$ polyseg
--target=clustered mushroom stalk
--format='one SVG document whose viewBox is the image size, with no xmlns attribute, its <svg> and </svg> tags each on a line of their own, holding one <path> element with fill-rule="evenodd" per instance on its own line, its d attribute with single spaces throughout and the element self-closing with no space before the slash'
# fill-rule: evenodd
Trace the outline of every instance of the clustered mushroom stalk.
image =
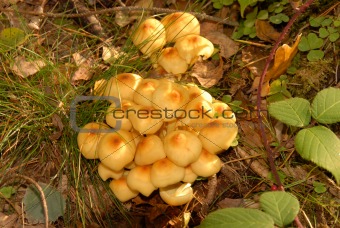
<svg viewBox="0 0 340 228">
<path fill-rule="evenodd" d="M 98 174 L 103 181 L 110 181 L 109 186 L 114 194 L 121 202 L 125 202 L 135 197 L 139 194 L 148 197 L 158 190 L 161 197 L 167 204 L 174 206 L 186 204 L 192 200 L 193 196 L 192 186 L 198 177 L 209 177 L 219 172 L 223 163 L 218 154 L 227 150 L 235 139 L 238 132 L 235 115 L 227 104 L 215 99 L 207 92 L 192 84 L 182 85 L 166 79 L 144 79 L 140 75 L 132 73 L 121 73 L 110 78 L 98 80 L 94 86 L 94 94 L 98 96 L 111 96 L 119 99 L 120 104 L 112 103 L 106 111 L 104 123 L 88 123 L 83 128 L 85 132 L 80 132 L 77 139 L 80 152 L 88 159 L 99 159 L 98 168 Z M 174 74 L 182 74 L 201 57 L 205 60 L 212 55 L 214 48 L 210 41 L 199 35 L 200 31 L 199 22 L 193 15 L 186 13 L 176 13 L 165 16 L 161 21 L 151 18 L 141 22 L 132 35 L 132 40 L 142 53 L 153 59 L 168 72 Z M 163 47 L 167 43 L 173 43 L 173 46 Z M 106 132 L 97 131 L 102 129 Z"/>
</svg>

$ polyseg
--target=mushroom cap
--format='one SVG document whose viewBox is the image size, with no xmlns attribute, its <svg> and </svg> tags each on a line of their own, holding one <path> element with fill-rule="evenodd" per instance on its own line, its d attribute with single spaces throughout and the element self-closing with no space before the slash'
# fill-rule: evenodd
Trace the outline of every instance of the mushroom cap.
<svg viewBox="0 0 340 228">
<path fill-rule="evenodd" d="M 99 158 L 98 151 L 98 143 L 100 140 L 104 135 L 104 133 L 96 132 L 79 132 L 77 138 L 78 147 L 83 156 L 87 159 L 95 159 Z M 107 125 L 103 123 L 99 123 L 91 122 L 82 127 L 82 129 L 92 129 L 96 131 L 100 130 L 101 129 L 109 129 L 111 128 Z"/>
<path fill-rule="evenodd" d="M 233 141 L 236 137 L 238 132 L 238 127 L 232 119 L 226 119 L 219 117 L 202 128 L 200 132 L 198 137 L 201 141 L 204 149 L 213 154 L 217 154 L 222 152 L 228 149 Z"/>
<path fill-rule="evenodd" d="M 196 99 L 194 100 L 193 100 L 189 103 L 188 104 L 185 110 L 186 110 L 187 115 L 186 117 L 182 119 L 182 122 L 195 130 L 199 131 L 201 129 L 206 125 L 214 120 L 214 111 L 213 107 L 211 103 L 203 99 Z"/>
<path fill-rule="evenodd" d="M 212 154 L 207 151 L 208 150 L 203 149 L 197 161 L 194 162 L 190 165 L 193 172 L 199 176 L 204 177 L 208 177 L 213 175 L 219 172 L 222 166 L 222 163 L 220 159 L 216 154 Z"/>
<path fill-rule="evenodd" d="M 167 42 L 173 42 L 177 39 L 190 34 L 195 34 L 199 35 L 200 33 L 200 24 L 196 17 L 194 15 L 184 12 L 175 12 L 177 13 L 173 13 L 169 14 L 162 19 L 161 22 L 164 25 L 166 33 L 166 38 Z"/>
<path fill-rule="evenodd" d="M 132 135 L 130 132 L 124 130 L 120 130 L 113 133 L 108 133 L 103 136 L 98 144 L 99 158 L 102 163 L 109 168 L 115 171 L 121 170 L 134 159 L 135 152 L 136 146 L 134 143 Z"/>
<path fill-rule="evenodd" d="M 126 178 L 127 177 L 123 176 L 122 177 L 116 180 L 112 180 L 109 185 L 110 188 L 114 194 L 121 202 L 125 202 L 135 197 L 139 194 L 139 192 L 131 189 L 127 184 Z"/>
<path fill-rule="evenodd" d="M 182 58 L 175 47 L 168 47 L 163 49 L 159 56 L 158 60 L 158 64 L 165 69 L 166 72 L 174 74 L 181 74 L 186 72 L 188 68 L 188 65 L 185 59 Z"/>
<path fill-rule="evenodd" d="M 162 126 L 163 125 L 163 121 L 161 117 L 161 111 L 153 108 L 154 107 L 148 106 L 136 105 L 132 105 L 126 112 L 126 114 L 128 118 L 131 122 L 133 126 L 133 128 L 141 134 L 153 134 L 157 132 Z"/>
<path fill-rule="evenodd" d="M 185 86 L 188 88 L 189 100 L 191 101 L 201 99 L 206 100 L 208 102 L 212 103 L 213 101 L 213 99 L 211 95 L 207 91 L 200 89 L 197 85 L 193 84 L 189 84 Z"/>
<path fill-rule="evenodd" d="M 163 201 L 172 206 L 177 206 L 185 204 L 189 202 L 193 197 L 193 190 L 190 183 L 178 183 L 165 187 L 159 189 L 159 193 Z"/>
<path fill-rule="evenodd" d="M 144 20 L 133 33 L 131 38 L 135 46 L 137 46 L 142 53 L 149 56 L 156 51 L 160 49 L 164 46 L 166 42 L 166 38 L 165 29 L 162 23 L 156 19 L 152 18 L 147 18 L 149 19 Z"/>
<path fill-rule="evenodd" d="M 145 79 L 141 81 L 135 91 L 133 101 L 137 104 L 145 106 L 152 106 L 152 97 L 153 93 L 155 90 L 160 84 L 159 80 L 153 79 Z"/>
<path fill-rule="evenodd" d="M 128 100 L 132 101 L 134 96 L 135 90 L 142 79 L 142 77 L 136 74 L 130 73 L 122 73 L 110 78 L 107 82 L 103 94 L 105 96 L 111 96 L 117 98 L 121 100 Z"/>
<path fill-rule="evenodd" d="M 186 105 L 189 101 L 189 100 L 186 88 L 183 86 L 172 82 L 166 79 L 160 80 L 161 84 L 157 87 L 153 94 L 152 98 L 153 108 L 163 111 L 162 116 L 165 122 L 172 121 L 176 118 L 178 118 L 182 116 L 184 110 Z"/>
<path fill-rule="evenodd" d="M 157 161 L 166 157 L 162 140 L 156 135 L 146 135 L 148 136 L 142 138 L 138 144 L 137 146 L 134 160 L 136 164 L 141 166 L 144 165 L 148 165 L 152 164 Z"/>
<path fill-rule="evenodd" d="M 167 158 L 163 158 L 163 159 L 157 161 L 152 165 L 151 172 L 151 180 L 152 184 L 156 187 L 164 187 L 180 182 L 184 177 L 185 172 L 185 168 L 183 167 L 178 166 L 172 162 Z"/>
<path fill-rule="evenodd" d="M 225 103 L 221 101 L 214 101 L 212 105 L 213 105 L 215 113 L 214 116 L 221 117 L 226 119 L 230 119 L 236 122 L 236 117 L 231 108 Z"/>
<path fill-rule="evenodd" d="M 102 180 L 105 181 L 110 178 L 117 179 L 118 179 L 123 176 L 124 171 L 123 169 L 118 171 L 116 171 L 112 170 L 104 165 L 105 164 L 99 163 L 98 168 L 98 173 Z"/>
<path fill-rule="evenodd" d="M 204 60 L 210 58 L 214 51 L 214 47 L 212 43 L 207 39 L 201 36 L 197 35 L 187 35 L 177 40 L 174 46 L 175 47 L 176 47 L 180 56 L 184 59 L 185 59 L 188 64 L 191 65 L 196 62 L 199 57 L 199 56 L 203 56 Z"/>
<path fill-rule="evenodd" d="M 121 107 L 117 107 L 115 103 L 112 103 L 107 110 L 105 119 L 107 124 L 113 128 L 115 128 L 117 124 L 117 121 L 120 121 L 120 127 L 119 129 L 130 131 L 132 129 L 132 125 L 130 121 L 126 116 L 125 113 L 128 108 L 135 104 L 131 101 L 126 100 L 122 100 L 121 103 Z"/>
<path fill-rule="evenodd" d="M 187 183 L 191 183 L 195 182 L 196 178 L 197 180 L 198 175 L 195 173 L 193 171 L 191 167 L 191 165 L 190 165 L 186 167 L 185 168 L 185 174 L 183 180 L 181 181 Z"/>
<path fill-rule="evenodd" d="M 127 183 L 130 188 L 139 192 L 145 196 L 148 197 L 153 191 L 157 189 L 151 182 L 151 165 L 146 165 L 148 166 L 136 166 L 135 168 L 131 169 L 127 176 Z"/>
<path fill-rule="evenodd" d="M 202 149 L 202 144 L 196 135 L 190 132 L 183 130 L 178 130 L 171 132 L 165 136 L 164 141 L 164 148 L 167 158 L 178 166 L 185 167 L 198 159 Z"/>
</svg>

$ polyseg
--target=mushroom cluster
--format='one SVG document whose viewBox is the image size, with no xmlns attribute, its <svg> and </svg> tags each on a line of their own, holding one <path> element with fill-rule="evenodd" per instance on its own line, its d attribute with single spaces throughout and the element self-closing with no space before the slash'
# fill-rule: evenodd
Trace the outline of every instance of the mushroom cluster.
<svg viewBox="0 0 340 228">
<path fill-rule="evenodd" d="M 184 12 L 177 12 L 175 13 L 169 14 L 160 21 L 154 18 L 149 18 L 140 23 L 139 25 L 132 35 L 132 40 L 142 53 L 150 57 L 155 66 L 161 66 L 166 72 L 174 74 L 181 74 L 186 72 L 188 68 L 193 65 L 201 56 L 204 60 L 209 58 L 214 53 L 214 46 L 209 40 L 201 36 L 200 35 L 200 24 L 196 17 L 191 14 Z M 168 47 L 163 48 L 166 44 Z"/>
<path fill-rule="evenodd" d="M 221 101 L 215 99 L 207 92 L 192 84 L 184 85 L 176 83 L 166 79 L 144 79 L 137 74 L 127 73 L 121 73 L 109 79 L 98 82 L 95 90 L 96 94 L 119 97 L 120 104 L 112 103 L 106 113 L 105 123 L 88 123 L 82 129 L 93 129 L 93 131 L 80 131 L 77 138 L 80 151 L 86 159 L 99 159 L 98 172 L 100 177 L 105 181 L 110 179 L 110 187 L 117 198 L 123 202 L 136 197 L 139 193 L 147 197 L 158 189 L 161 197 L 167 204 L 175 206 L 185 204 L 193 198 L 193 191 L 191 186 L 198 177 L 209 177 L 219 172 L 222 164 L 218 154 L 228 149 L 238 133 L 235 116 L 229 106 Z"/>
</svg>

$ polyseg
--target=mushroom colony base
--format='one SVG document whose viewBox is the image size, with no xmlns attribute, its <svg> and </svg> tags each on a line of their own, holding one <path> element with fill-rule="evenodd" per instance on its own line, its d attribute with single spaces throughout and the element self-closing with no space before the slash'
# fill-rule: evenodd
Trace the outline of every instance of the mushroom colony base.
<svg viewBox="0 0 340 228">
<path fill-rule="evenodd" d="M 88 129 L 79 132 L 77 139 L 79 148 L 84 157 L 88 159 L 99 159 L 98 174 L 105 181 L 110 180 L 110 187 L 114 194 L 121 202 L 125 202 L 141 194 L 147 197 L 153 192 L 159 189 L 160 196 L 169 205 L 177 206 L 189 202 L 194 195 L 191 186 L 198 177 L 209 177 L 219 172 L 222 164 L 218 154 L 228 149 L 238 133 L 235 116 L 228 105 L 218 100 L 213 99 L 209 93 L 192 84 L 184 85 L 178 84 L 166 79 L 144 79 L 137 74 L 123 73 L 106 80 L 97 81 L 94 90 L 96 95 L 116 97 L 120 104 L 112 103 L 107 110 L 105 123 L 88 123 L 81 129 Z"/>
</svg>

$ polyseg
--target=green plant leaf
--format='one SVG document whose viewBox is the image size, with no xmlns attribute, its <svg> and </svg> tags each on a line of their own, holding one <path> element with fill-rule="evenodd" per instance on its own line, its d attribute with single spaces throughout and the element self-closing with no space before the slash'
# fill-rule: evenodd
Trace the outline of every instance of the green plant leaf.
<svg viewBox="0 0 340 228">
<path fill-rule="evenodd" d="M 3 195 L 3 197 L 9 199 L 13 193 L 14 194 L 16 192 L 14 188 L 10 186 L 7 186 L 0 188 L 0 191 L 2 195 L 0 195 L 0 199 Z"/>
<path fill-rule="evenodd" d="M 320 25 L 325 27 L 331 24 L 333 21 L 331 18 L 326 18 L 320 23 L 322 24 Z"/>
<path fill-rule="evenodd" d="M 323 39 L 319 38 L 315 33 L 309 33 L 307 37 L 310 48 L 311 49 L 316 49 L 320 48 L 323 44 Z"/>
<path fill-rule="evenodd" d="M 13 49 L 22 44 L 26 41 L 27 37 L 24 31 L 18 28 L 11 27 L 13 28 L 7 28 L 2 30 L 0 34 L 0 52 L 6 52 Z"/>
<path fill-rule="evenodd" d="M 223 5 L 227 6 L 230 5 L 235 1 L 233 0 L 222 0 Z"/>
<path fill-rule="evenodd" d="M 304 159 L 309 160 L 332 173 L 336 180 L 339 185 L 340 183 L 340 157 L 339 153 L 340 149 L 340 141 L 338 137 L 329 129 L 323 126 L 317 126 L 311 128 L 300 130 L 296 136 L 295 141 L 295 146 L 297 151 Z"/>
<path fill-rule="evenodd" d="M 199 227 L 202 228 L 239 228 L 243 227 L 262 228 L 271 228 L 274 226 L 274 222 L 272 218 L 267 214 L 261 211 L 256 209 L 238 208 L 225 208 L 211 213 L 204 219 Z"/>
<path fill-rule="evenodd" d="M 335 20 L 333 23 L 335 27 L 339 27 L 340 25 L 340 20 Z"/>
<path fill-rule="evenodd" d="M 213 2 L 213 7 L 216 9 L 222 9 L 223 5 L 222 3 L 218 2 Z"/>
<path fill-rule="evenodd" d="M 329 38 L 331 42 L 334 42 L 338 40 L 340 36 L 340 34 L 338 32 L 330 34 Z"/>
<path fill-rule="evenodd" d="M 325 184 L 315 181 L 313 182 L 314 190 L 315 192 L 320 194 L 325 192 L 327 191 L 327 187 L 326 189 Z"/>
<path fill-rule="evenodd" d="M 257 16 L 257 19 L 264 20 L 268 19 L 268 11 L 266 10 L 260 10 Z"/>
<path fill-rule="evenodd" d="M 307 37 L 303 36 L 300 41 L 298 45 L 298 48 L 299 50 L 305 52 L 303 51 L 307 51 L 311 49 L 309 45 L 309 43 Z"/>
<path fill-rule="evenodd" d="M 308 100 L 301 98 L 291 98 L 286 100 L 273 103 L 268 106 L 268 110 L 270 115 L 282 122 L 288 125 L 299 127 L 303 127 L 308 125 L 311 119 L 310 104 Z"/>
<path fill-rule="evenodd" d="M 327 29 L 322 27 L 322 28 L 319 29 L 319 34 L 320 38 L 325 38 L 330 35 L 329 34 L 329 33 Z"/>
<path fill-rule="evenodd" d="M 240 12 L 242 17 L 244 17 L 244 12 L 247 6 L 249 6 L 249 5 L 257 2 L 257 0 L 238 0 L 238 1 L 240 5 Z"/>
<path fill-rule="evenodd" d="M 325 20 L 325 17 L 319 17 L 313 18 L 315 17 L 310 17 L 309 22 L 312 27 L 320 27 L 323 20 Z"/>
<path fill-rule="evenodd" d="M 312 61 L 316 61 L 322 59 L 324 56 L 324 52 L 320 50 L 310 50 L 310 51 L 307 55 L 307 59 L 312 62 Z"/>
<path fill-rule="evenodd" d="M 36 188 L 36 187 L 31 185 L 26 191 L 23 201 L 25 206 L 24 209 L 28 220 L 33 223 L 41 223 L 45 221 L 44 218 L 42 202 L 40 196 L 40 194 Z M 61 193 L 52 187 L 48 185 L 43 183 L 39 183 L 39 184 L 43 190 L 46 199 L 48 211 L 48 215 L 49 221 L 55 222 L 59 218 L 57 217 L 63 216 L 64 212 L 65 205 L 65 201 Z"/>
<path fill-rule="evenodd" d="M 291 194 L 286 192 L 277 191 L 275 192 L 267 192 L 262 194 L 260 198 L 260 200 L 261 208 L 268 214 L 273 218 L 275 224 L 279 226 L 279 227 L 283 227 L 293 222 L 294 219 L 297 215 L 299 211 L 300 207 L 299 202 L 296 198 L 296 197 Z"/>
<path fill-rule="evenodd" d="M 314 119 L 321 123 L 326 124 L 330 124 L 338 122 L 340 122 L 340 89 L 338 88 L 334 88 L 330 87 L 319 92 L 315 97 L 312 103 L 311 108 L 312 115 Z"/>
</svg>

